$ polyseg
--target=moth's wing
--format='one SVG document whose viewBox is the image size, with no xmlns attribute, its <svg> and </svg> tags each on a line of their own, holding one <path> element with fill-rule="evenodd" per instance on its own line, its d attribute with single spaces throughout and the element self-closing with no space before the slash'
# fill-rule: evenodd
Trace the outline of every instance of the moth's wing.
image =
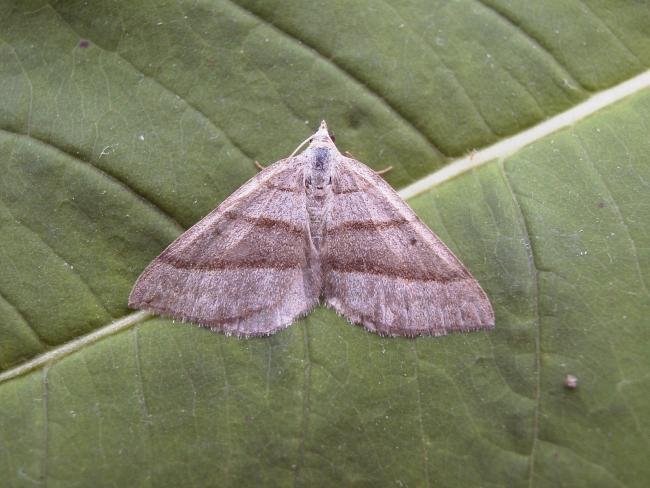
<svg viewBox="0 0 650 488">
<path fill-rule="evenodd" d="M 129 307 L 149 310 L 179 319 L 192 321 L 215 330 L 240 336 L 266 335 L 287 326 L 299 316 L 308 312 L 318 301 L 320 286 L 319 272 L 314 263 L 305 198 L 301 159 L 297 157 L 277 162 L 252 178 L 207 216 L 179 237 L 148 266 L 136 282 L 129 298 Z"/>
<path fill-rule="evenodd" d="M 439 238 L 424 224 L 388 184 L 368 167 L 353 159 L 342 158 L 334 171 L 332 182 L 333 198 L 325 230 L 322 251 L 323 295 L 327 304 L 350 320 L 380 334 L 393 336 L 442 335 L 452 331 L 469 331 L 494 327 L 494 315 L 490 302 L 476 280 Z"/>
</svg>

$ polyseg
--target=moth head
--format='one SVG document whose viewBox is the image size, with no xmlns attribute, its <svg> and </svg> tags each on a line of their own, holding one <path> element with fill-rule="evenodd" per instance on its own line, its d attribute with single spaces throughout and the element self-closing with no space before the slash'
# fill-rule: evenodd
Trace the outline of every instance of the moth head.
<svg viewBox="0 0 650 488">
<path fill-rule="evenodd" d="M 310 146 L 322 147 L 329 146 L 334 146 L 335 136 L 329 132 L 326 122 L 323 120 L 320 125 L 316 133 L 315 132 L 309 140 Z"/>
</svg>

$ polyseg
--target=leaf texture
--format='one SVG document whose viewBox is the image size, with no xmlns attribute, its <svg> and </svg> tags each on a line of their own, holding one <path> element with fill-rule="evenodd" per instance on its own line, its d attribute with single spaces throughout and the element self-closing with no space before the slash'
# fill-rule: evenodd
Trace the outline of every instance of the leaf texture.
<svg viewBox="0 0 650 488">
<path fill-rule="evenodd" d="M 127 319 L 125 327 L 109 329 L 108 324 L 131 315 L 126 301 L 133 282 L 151 259 L 255 173 L 253 159 L 269 162 L 283 158 L 326 117 L 341 147 L 377 169 L 395 166 L 385 177 L 395 189 L 413 183 L 471 151 L 509 137 L 647 69 L 650 64 L 649 10 L 640 3 L 476 1 L 440 2 L 336 2 L 318 7 L 300 2 L 164 2 L 0 1 L 0 375 L 0 468 L 4 486 L 481 486 L 644 486 L 650 474 L 645 455 L 650 447 L 648 320 L 650 312 L 650 160 L 650 92 L 643 90 L 520 150 L 431 188 L 408 201 L 420 218 L 438 234 L 480 282 L 495 307 L 497 328 L 490 332 L 412 340 L 377 337 L 322 308 L 270 338 L 238 340 L 162 319 Z M 577 376 L 580 385 L 572 392 L 562 386 L 567 373 Z M 28 372 L 19 368 L 42 357 Z"/>
</svg>

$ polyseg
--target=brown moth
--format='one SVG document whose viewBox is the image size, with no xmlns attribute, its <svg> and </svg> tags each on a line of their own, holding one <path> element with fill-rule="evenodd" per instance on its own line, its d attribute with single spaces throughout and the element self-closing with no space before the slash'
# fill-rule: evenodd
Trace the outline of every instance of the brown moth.
<svg viewBox="0 0 650 488">
<path fill-rule="evenodd" d="M 213 330 L 244 337 L 268 335 L 288 326 L 299 317 L 306 314 L 321 300 L 351 322 L 361 324 L 368 330 L 389 336 L 443 335 L 455 331 L 470 331 L 494 328 L 494 314 L 488 298 L 475 279 L 447 247 L 415 214 L 390 186 L 369 167 L 338 152 L 324 120 L 303 153 L 278 161 L 253 177 L 207 216 L 180 236 L 147 267 L 136 282 L 129 298 L 129 306 L 200 324 Z"/>
</svg>

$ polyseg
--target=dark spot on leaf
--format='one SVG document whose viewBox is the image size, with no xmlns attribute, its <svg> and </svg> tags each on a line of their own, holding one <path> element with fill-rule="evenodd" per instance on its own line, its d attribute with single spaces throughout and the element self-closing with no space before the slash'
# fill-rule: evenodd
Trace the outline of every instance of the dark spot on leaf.
<svg viewBox="0 0 650 488">
<path fill-rule="evenodd" d="M 359 127 L 362 123 L 367 117 L 367 113 L 363 108 L 357 107 L 353 107 L 347 112 L 346 116 L 348 123 L 351 128 Z"/>
<path fill-rule="evenodd" d="M 417 243 L 417 239 L 413 238 L 410 239 L 410 244 L 413 245 L 415 245 Z"/>
<path fill-rule="evenodd" d="M 78 46 L 81 48 L 85 48 L 89 47 L 90 43 L 91 42 L 85 39 L 81 39 L 79 42 Z"/>
<path fill-rule="evenodd" d="M 578 386 L 578 379 L 575 375 L 567 374 L 565 378 L 564 385 L 567 389 L 573 390 L 577 388 Z"/>
<path fill-rule="evenodd" d="M 599 208 L 604 208 L 606 206 L 604 202 L 603 203 L 602 201 L 598 203 L 597 206 Z"/>
</svg>

